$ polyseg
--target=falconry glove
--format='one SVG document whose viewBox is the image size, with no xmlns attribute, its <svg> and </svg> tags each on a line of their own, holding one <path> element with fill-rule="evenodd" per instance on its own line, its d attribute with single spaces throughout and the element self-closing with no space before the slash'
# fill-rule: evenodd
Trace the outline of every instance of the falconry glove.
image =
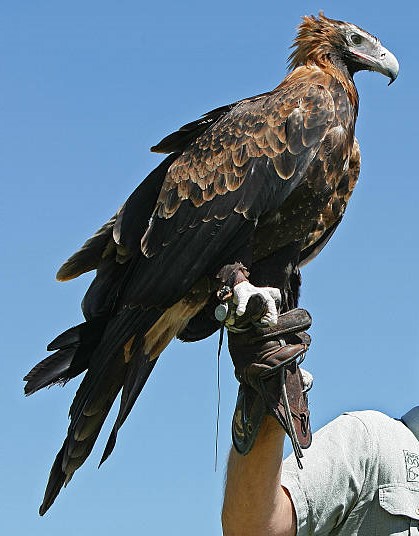
<svg viewBox="0 0 419 536">
<path fill-rule="evenodd" d="M 309 387 L 308 373 L 302 374 L 299 366 L 310 344 L 310 336 L 303 331 L 311 326 L 311 316 L 303 309 L 294 309 L 279 315 L 275 326 L 263 327 L 258 323 L 254 324 L 254 318 L 261 318 L 266 302 L 262 296 L 256 295 L 250 299 L 245 314 L 237 320 L 235 326 L 228 328 L 229 349 L 235 368 L 235 374 L 240 384 L 232 426 L 233 444 L 240 454 L 247 454 L 252 448 L 263 418 L 267 414 L 272 415 L 280 424 L 290 437 L 299 466 L 302 467 L 300 460 L 302 456 L 301 448 L 309 448 L 311 441 L 307 394 Z"/>
</svg>

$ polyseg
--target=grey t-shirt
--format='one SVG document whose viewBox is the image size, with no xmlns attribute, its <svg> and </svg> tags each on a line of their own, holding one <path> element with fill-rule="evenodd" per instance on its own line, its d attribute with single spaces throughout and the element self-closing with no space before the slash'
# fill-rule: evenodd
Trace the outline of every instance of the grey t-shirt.
<svg viewBox="0 0 419 536">
<path fill-rule="evenodd" d="M 411 431 L 401 422 L 376 411 L 364 411 L 344 414 L 333 421 L 314 434 L 312 446 L 304 452 L 303 470 L 299 470 L 292 455 L 284 461 L 282 485 L 289 490 L 297 516 L 297 536 L 339 535 L 344 536 L 376 536 L 399 535 L 419 536 L 419 441 Z"/>
</svg>

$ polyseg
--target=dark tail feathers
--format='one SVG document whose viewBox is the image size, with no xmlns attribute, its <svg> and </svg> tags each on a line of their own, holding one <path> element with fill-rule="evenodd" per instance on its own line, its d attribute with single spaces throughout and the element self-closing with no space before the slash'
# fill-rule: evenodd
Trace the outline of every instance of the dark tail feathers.
<svg viewBox="0 0 419 536">
<path fill-rule="evenodd" d="M 146 332 L 158 319 L 161 313 L 157 310 L 143 311 L 139 309 L 128 310 L 106 322 L 106 329 L 98 323 L 92 331 L 94 321 L 79 325 L 62 334 L 49 345 L 49 349 L 61 348 L 54 354 L 36 366 L 26 377 L 28 383 L 26 389 L 27 395 L 44 386 L 59 382 L 64 383 L 74 376 L 87 369 L 70 409 L 70 423 L 65 441 L 57 455 L 51 470 L 43 502 L 39 510 L 42 515 L 49 509 L 63 486 L 67 484 L 76 470 L 81 466 L 90 454 L 104 422 L 117 396 L 122 388 L 122 394 L 119 413 L 104 452 L 101 463 L 109 456 L 115 445 L 117 434 L 146 382 L 157 360 L 149 361 L 142 349 L 142 333 Z"/>
<path fill-rule="evenodd" d="M 102 319 L 96 319 L 78 325 L 71 328 L 62 333 L 48 345 L 47 350 L 50 351 L 57 350 L 55 353 L 47 357 L 35 366 L 24 378 L 27 383 L 24 388 L 25 395 L 30 395 L 42 388 L 57 384 L 64 384 L 81 373 L 88 368 L 89 359 L 92 352 L 98 344 L 102 335 L 106 322 Z"/>
</svg>

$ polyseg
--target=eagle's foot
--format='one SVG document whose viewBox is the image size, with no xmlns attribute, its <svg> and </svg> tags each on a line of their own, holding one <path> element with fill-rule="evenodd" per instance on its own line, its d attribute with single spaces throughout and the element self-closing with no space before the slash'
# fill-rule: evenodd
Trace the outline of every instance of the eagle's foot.
<svg viewBox="0 0 419 536">
<path fill-rule="evenodd" d="M 236 320 L 240 320 L 240 317 L 244 317 L 245 313 L 250 314 L 252 322 L 258 321 L 261 325 L 270 327 L 276 325 L 278 320 L 278 307 L 281 302 L 281 294 L 279 289 L 272 287 L 256 287 L 246 280 L 233 286 L 233 303 L 235 306 L 235 314 Z M 248 308 L 250 299 L 255 302 L 253 297 L 258 296 L 259 306 L 259 318 L 257 318 L 258 313 L 254 305 L 253 311 Z"/>
<path fill-rule="evenodd" d="M 245 266 L 238 262 L 234 264 L 224 266 L 219 272 L 216 277 L 222 282 L 217 292 L 217 298 L 221 302 L 215 311 L 215 316 L 219 322 L 225 322 L 227 328 L 234 327 L 241 329 L 246 326 L 255 325 L 262 327 L 268 327 L 275 326 L 278 320 L 278 310 L 281 303 L 281 293 L 278 288 L 270 287 L 257 287 L 251 284 L 248 279 L 249 273 Z"/>
</svg>

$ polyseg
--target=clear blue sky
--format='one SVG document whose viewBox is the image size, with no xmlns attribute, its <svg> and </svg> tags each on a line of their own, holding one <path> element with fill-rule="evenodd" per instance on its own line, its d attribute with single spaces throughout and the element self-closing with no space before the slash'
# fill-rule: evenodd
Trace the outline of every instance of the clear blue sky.
<svg viewBox="0 0 419 536">
<path fill-rule="evenodd" d="M 316 377 L 311 397 L 312 425 L 317 428 L 344 410 L 374 408 L 397 416 L 418 402 L 417 310 L 419 257 L 417 244 L 419 187 L 417 174 L 418 130 L 417 2 L 333 2 L 218 0 L 207 2 L 78 1 L 33 1 L 3 2 L 0 9 L 1 81 L 1 181 L 2 257 L 1 416 L 0 532 L 7 535 L 72 536 L 92 533 L 110 536 L 123 531 L 143 535 L 221 535 L 219 516 L 222 498 L 225 462 L 230 442 L 230 423 L 237 387 L 227 351 L 223 352 L 219 470 L 214 472 L 216 402 L 216 339 L 192 345 L 174 344 L 166 351 L 120 435 L 114 454 L 98 472 L 96 468 L 111 422 L 106 427 L 92 455 L 43 519 L 37 513 L 50 467 L 67 428 L 67 413 L 77 382 L 23 398 L 21 377 L 46 354 L 45 345 L 60 332 L 81 320 L 79 304 L 92 276 L 62 285 L 53 281 L 56 268 L 117 208 L 161 158 L 147 149 L 169 132 L 217 106 L 273 88 L 284 77 L 287 52 L 300 17 L 324 9 L 326 15 L 354 22 L 378 36 L 400 61 L 400 78 L 388 89 L 386 79 L 374 73 L 361 73 L 356 79 L 361 98 L 357 131 L 363 155 L 361 179 L 341 227 L 319 258 L 304 270 L 301 304 L 313 314 L 313 343 L 305 364 Z"/>
</svg>

